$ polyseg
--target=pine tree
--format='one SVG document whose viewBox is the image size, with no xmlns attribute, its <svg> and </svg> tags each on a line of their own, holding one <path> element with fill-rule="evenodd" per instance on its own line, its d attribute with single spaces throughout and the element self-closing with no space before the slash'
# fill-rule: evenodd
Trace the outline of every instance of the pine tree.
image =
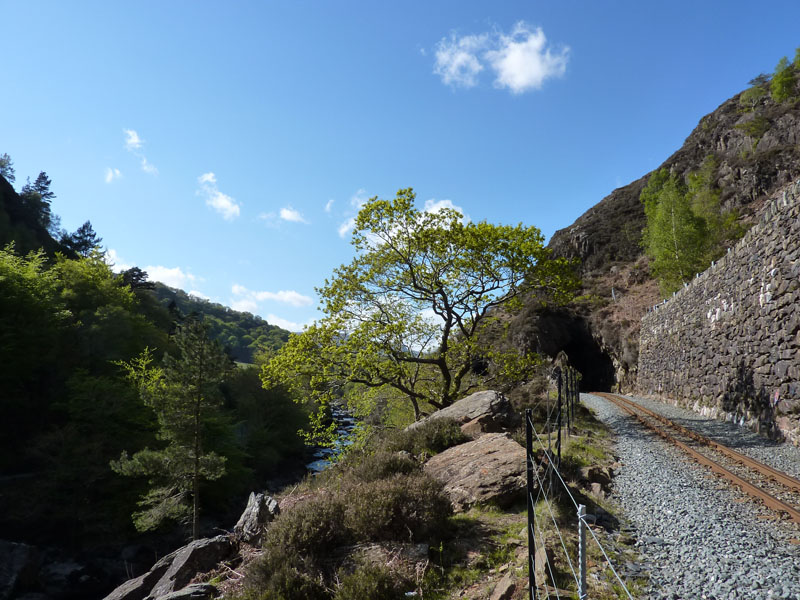
<svg viewBox="0 0 800 600">
<path fill-rule="evenodd" d="M 207 424 L 218 415 L 221 404 L 220 385 L 231 367 L 230 362 L 218 344 L 209 340 L 205 325 L 197 320 L 188 320 L 180 326 L 175 341 L 180 353 L 176 358 L 165 354 L 162 367 L 153 366 L 153 353 L 148 350 L 129 363 L 119 363 L 126 369 L 128 378 L 137 386 L 143 402 L 155 411 L 159 426 L 158 438 L 167 443 L 161 450 L 144 449 L 130 457 L 124 452 L 118 461 L 112 461 L 111 468 L 122 475 L 143 475 L 149 478 L 151 489 L 138 504 L 145 509 L 132 515 L 138 530 L 155 529 L 165 518 L 192 523 L 192 539 L 199 537 L 200 487 L 202 480 L 216 480 L 225 474 L 225 457 L 204 448 L 204 434 Z"/>
<path fill-rule="evenodd" d="M 74 233 L 62 235 L 60 242 L 65 246 L 76 252 L 78 254 L 85 257 L 89 256 L 94 248 L 100 245 L 102 238 L 98 236 L 91 225 L 90 221 L 87 221 L 77 229 Z"/>
</svg>

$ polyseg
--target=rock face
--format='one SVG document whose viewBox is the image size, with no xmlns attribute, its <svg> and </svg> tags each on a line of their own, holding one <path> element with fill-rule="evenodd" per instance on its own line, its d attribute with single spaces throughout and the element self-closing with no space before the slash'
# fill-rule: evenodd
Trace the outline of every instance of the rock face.
<svg viewBox="0 0 800 600">
<path fill-rule="evenodd" d="M 488 433 L 473 441 L 453 447 L 432 457 L 424 466 L 425 472 L 442 482 L 455 510 L 462 511 L 477 503 L 491 502 L 505 507 L 524 494 L 526 486 L 526 454 L 524 448 L 504 433 Z"/>
<path fill-rule="evenodd" d="M 36 580 L 39 564 L 39 558 L 35 548 L 28 545 L 0 540 L 0 600 L 10 599 L 16 590 L 22 588 Z"/>
<path fill-rule="evenodd" d="M 437 411 L 425 419 L 413 423 L 406 429 L 411 430 L 432 419 L 447 418 L 452 419 L 462 425 L 468 425 L 467 432 L 471 436 L 479 431 L 486 432 L 498 432 L 512 425 L 516 417 L 509 401 L 503 394 L 495 391 L 481 391 L 473 394 L 454 403 L 450 406 Z"/>
<path fill-rule="evenodd" d="M 123 584 L 107 596 L 105 600 L 157 600 L 184 588 L 196 574 L 211 570 L 219 563 L 232 556 L 236 550 L 236 543 L 229 536 L 216 536 L 218 537 L 197 540 L 164 557 L 157 562 L 148 573 Z M 199 598 L 204 596 L 181 596 Z"/>
<path fill-rule="evenodd" d="M 787 188 L 767 206 L 761 219 L 730 252 L 671 299 L 646 315 L 641 324 L 638 389 L 642 393 L 663 396 L 704 414 L 735 421 L 771 437 L 784 438 L 800 444 L 800 256 L 800 185 L 799 181 Z"/>
<path fill-rule="evenodd" d="M 274 519 L 277 514 L 279 514 L 279 509 L 277 501 L 271 497 L 261 493 L 252 492 L 249 497 L 247 505 L 239 520 L 234 528 L 234 533 L 241 541 L 255 545 L 259 544 L 265 529 L 266 524 Z"/>
</svg>

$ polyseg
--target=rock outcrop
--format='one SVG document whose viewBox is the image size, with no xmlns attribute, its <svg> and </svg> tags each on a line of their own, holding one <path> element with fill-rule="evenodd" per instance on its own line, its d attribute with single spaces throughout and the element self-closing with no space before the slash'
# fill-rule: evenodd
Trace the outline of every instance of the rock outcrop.
<svg viewBox="0 0 800 600">
<path fill-rule="evenodd" d="M 159 600 L 175 592 L 183 589 L 196 575 L 210 570 L 223 561 L 233 556 L 237 548 L 235 541 L 230 536 L 216 536 L 218 537 L 197 540 L 160 559 L 149 572 L 120 586 L 105 598 L 105 600 Z M 187 598 L 205 596 L 181 596 Z M 191 593 L 200 593 L 197 589 Z"/>
<path fill-rule="evenodd" d="M 504 433 L 488 433 L 473 441 L 453 447 L 432 457 L 424 466 L 424 471 L 442 483 L 455 511 L 462 511 L 477 503 L 494 503 L 500 506 L 508 506 L 523 495 L 526 485 L 526 454 L 524 448 Z"/>
<path fill-rule="evenodd" d="M 411 424 L 407 429 L 413 430 L 429 420 L 445 418 L 454 420 L 461 425 L 467 434 L 474 437 L 481 432 L 498 432 L 513 426 L 516 417 L 510 402 L 504 395 L 496 391 L 489 390 L 475 393 L 462 399 L 443 409 L 437 411 L 424 419 Z"/>
<path fill-rule="evenodd" d="M 267 524 L 272 521 L 279 512 L 278 502 L 273 498 L 262 493 L 258 493 L 252 492 L 249 497 L 247 505 L 239 520 L 234 528 L 234 532 L 238 539 L 246 543 L 256 545 L 260 543 Z"/>
</svg>

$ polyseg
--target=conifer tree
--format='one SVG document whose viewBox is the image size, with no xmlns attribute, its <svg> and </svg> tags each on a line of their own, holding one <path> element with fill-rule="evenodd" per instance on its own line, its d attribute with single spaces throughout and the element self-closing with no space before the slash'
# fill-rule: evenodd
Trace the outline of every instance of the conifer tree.
<svg viewBox="0 0 800 600">
<path fill-rule="evenodd" d="M 153 366 L 153 353 L 148 350 L 132 361 L 120 363 L 126 370 L 128 379 L 137 386 L 143 402 L 155 411 L 159 424 L 158 438 L 166 442 L 165 448 L 154 450 L 146 448 L 130 457 L 125 453 L 111 464 L 112 469 L 123 475 L 143 475 L 148 477 L 151 488 L 139 503 L 143 510 L 133 515 L 137 530 L 155 529 L 166 518 L 192 523 L 192 540 L 199 537 L 200 485 L 203 480 L 216 480 L 225 474 L 226 458 L 204 448 L 204 432 L 207 424 L 218 414 L 221 403 L 220 385 L 231 367 L 230 362 L 218 344 L 209 340 L 206 329 L 202 322 L 192 319 L 181 325 L 175 339 L 179 352 L 178 356 L 165 355 L 162 367 Z"/>
</svg>

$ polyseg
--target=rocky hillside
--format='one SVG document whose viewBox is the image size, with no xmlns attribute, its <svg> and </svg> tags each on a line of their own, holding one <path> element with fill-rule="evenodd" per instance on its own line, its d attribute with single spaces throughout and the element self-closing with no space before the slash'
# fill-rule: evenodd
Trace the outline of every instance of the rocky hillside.
<svg viewBox="0 0 800 600">
<path fill-rule="evenodd" d="M 564 349 L 588 377 L 583 381 L 586 388 L 603 389 L 616 383 L 625 388 L 633 384 L 638 354 L 638 324 L 647 307 L 660 300 L 658 287 L 652 279 L 640 242 L 645 222 L 644 208 L 639 196 L 652 172 L 623 187 L 617 189 L 583 214 L 571 225 L 556 232 L 549 243 L 555 255 L 580 259 L 585 298 L 564 311 L 544 312 L 532 303 L 517 320 L 519 345 L 553 354 Z M 712 182 L 719 188 L 722 210 L 737 210 L 744 225 L 751 224 L 770 194 L 800 176 L 800 89 L 788 100 L 777 102 L 770 97 L 768 82 L 730 98 L 701 120 L 681 147 L 660 166 L 680 176 L 685 176 L 698 169 L 710 154 L 717 160 Z M 545 335 L 556 323 L 561 327 L 558 340 Z"/>
</svg>

